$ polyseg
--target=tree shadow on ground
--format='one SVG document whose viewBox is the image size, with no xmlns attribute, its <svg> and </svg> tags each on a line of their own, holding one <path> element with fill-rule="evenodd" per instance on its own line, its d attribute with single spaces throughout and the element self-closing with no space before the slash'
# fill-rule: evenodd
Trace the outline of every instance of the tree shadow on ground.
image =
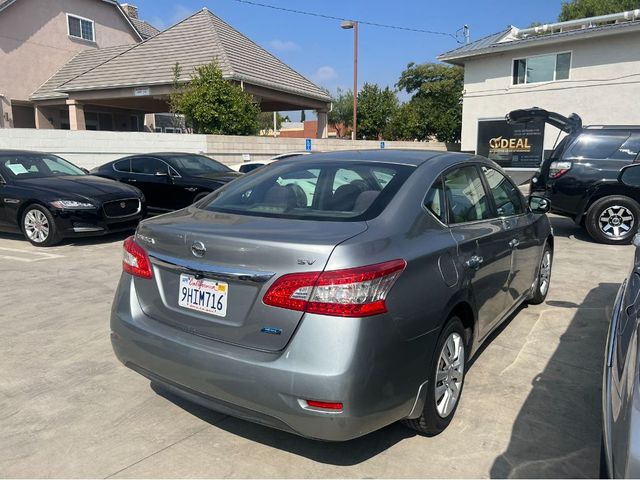
<svg viewBox="0 0 640 480">
<path fill-rule="evenodd" d="M 491 478 L 557 478 L 598 477 L 601 424 L 601 385 L 604 351 L 610 310 L 605 307 L 613 303 L 619 284 L 603 283 L 590 291 L 580 305 L 563 302 L 555 307 L 573 308 L 575 312 L 553 355 L 539 375 L 534 379 L 531 390 L 513 425 L 509 444 L 505 452 L 495 459 L 491 469 Z M 602 308 L 593 308 L 595 298 Z"/>
</svg>

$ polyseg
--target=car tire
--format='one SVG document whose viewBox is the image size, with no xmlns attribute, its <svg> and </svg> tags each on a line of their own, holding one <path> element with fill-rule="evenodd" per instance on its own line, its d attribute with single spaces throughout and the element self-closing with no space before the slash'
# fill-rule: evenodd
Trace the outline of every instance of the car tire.
<svg viewBox="0 0 640 480">
<path fill-rule="evenodd" d="M 606 479 L 610 478 L 608 469 L 607 464 L 606 454 L 605 449 L 604 438 L 602 435 L 601 440 L 599 471 L 599 476 L 598 478 L 602 479 Z"/>
<path fill-rule="evenodd" d="M 201 200 L 211 193 L 212 192 L 199 192 L 194 198 L 193 203 L 195 203 Z"/>
<path fill-rule="evenodd" d="M 33 245 L 37 247 L 47 247 L 52 246 L 60 241 L 59 233 L 54 219 L 49 210 L 42 206 L 37 204 L 33 204 L 26 207 L 22 215 L 21 224 L 22 231 L 26 239 Z"/>
<path fill-rule="evenodd" d="M 640 219 L 640 205 L 634 200 L 628 197 L 620 195 L 614 195 L 601 198 L 594 202 L 587 212 L 585 223 L 586 230 L 592 238 L 599 243 L 612 244 L 626 244 L 630 243 L 637 232 Z"/>
<path fill-rule="evenodd" d="M 545 244 L 537 272 L 536 273 L 536 278 L 532 287 L 532 292 L 527 301 L 528 304 L 535 305 L 542 304 L 546 298 L 550 287 L 553 259 L 553 252 L 551 248 L 548 244 Z"/>
<path fill-rule="evenodd" d="M 420 417 L 413 419 L 404 419 L 404 424 L 410 428 L 426 436 L 434 436 L 445 430 L 450 423 L 457 409 L 462 392 L 466 370 L 466 366 L 468 346 L 467 338 L 463 324 L 460 318 L 454 316 L 449 321 L 439 337 L 431 364 L 425 404 Z M 456 387 L 457 391 L 453 404 L 447 403 L 445 396 L 454 394 Z M 453 368 L 448 368 L 444 357 L 452 361 Z M 449 351 L 453 341 L 454 352 Z"/>
</svg>

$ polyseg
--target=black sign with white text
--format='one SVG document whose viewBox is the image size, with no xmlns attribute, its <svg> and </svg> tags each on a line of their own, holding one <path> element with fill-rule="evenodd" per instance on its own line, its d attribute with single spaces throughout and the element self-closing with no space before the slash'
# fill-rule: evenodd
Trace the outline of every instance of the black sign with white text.
<svg viewBox="0 0 640 480">
<path fill-rule="evenodd" d="M 545 123 L 540 121 L 534 121 L 523 124 L 510 124 L 505 120 L 478 120 L 478 131 L 477 154 L 484 156 L 496 162 L 502 167 L 511 168 L 538 168 L 543 159 L 544 151 L 544 139 Z"/>
</svg>

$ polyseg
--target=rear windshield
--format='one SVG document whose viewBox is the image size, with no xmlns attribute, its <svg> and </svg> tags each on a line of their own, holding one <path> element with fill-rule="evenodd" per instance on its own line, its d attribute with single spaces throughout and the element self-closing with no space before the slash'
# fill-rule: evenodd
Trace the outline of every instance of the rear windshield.
<svg viewBox="0 0 640 480">
<path fill-rule="evenodd" d="M 413 170 L 410 166 L 380 163 L 354 162 L 305 162 L 283 164 L 275 163 L 264 167 L 244 177 L 235 180 L 198 206 L 210 211 L 268 217 L 310 220 L 343 221 L 359 221 L 374 218 L 384 209 Z"/>
</svg>

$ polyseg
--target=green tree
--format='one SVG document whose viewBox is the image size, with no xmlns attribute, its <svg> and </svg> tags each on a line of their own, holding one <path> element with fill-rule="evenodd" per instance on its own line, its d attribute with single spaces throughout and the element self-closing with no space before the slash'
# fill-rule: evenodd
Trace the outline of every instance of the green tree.
<svg viewBox="0 0 640 480">
<path fill-rule="evenodd" d="M 417 140 L 427 140 L 434 136 L 438 141 L 455 143 L 460 140 L 462 113 L 462 94 L 464 86 L 464 70 L 460 67 L 434 63 L 416 64 L 411 62 L 401 74 L 397 87 L 413 96 L 409 102 L 412 106 L 412 113 L 419 119 L 414 133 Z"/>
<path fill-rule="evenodd" d="M 563 1 L 558 21 L 566 21 L 576 19 L 621 12 L 640 8 L 640 0 L 572 0 L 568 1 Z"/>
<path fill-rule="evenodd" d="M 273 130 L 274 124 L 273 112 L 261 112 L 258 117 L 259 127 L 260 130 L 263 131 Z M 278 130 L 281 128 L 281 124 L 286 121 L 290 121 L 288 116 L 283 116 L 278 112 L 276 112 L 276 127 Z"/>
<path fill-rule="evenodd" d="M 398 100 L 394 91 L 387 87 L 383 90 L 376 84 L 365 83 L 358 95 L 357 128 L 357 134 L 359 139 L 381 139 L 387 128 L 388 124 L 398 107 Z"/>
<path fill-rule="evenodd" d="M 197 67 L 188 85 L 179 85 L 171 95 L 170 103 L 172 108 L 177 113 L 185 115 L 187 125 L 193 129 L 194 133 L 232 135 L 254 135 L 259 131 L 258 115 L 261 111 L 250 95 L 246 93 L 237 85 L 223 78 L 221 69 L 213 63 Z"/>
<path fill-rule="evenodd" d="M 353 118 L 353 93 L 350 89 L 345 91 L 338 88 L 336 93 L 333 97 L 333 103 L 331 112 L 328 115 L 328 123 L 335 129 L 339 138 L 346 136 L 348 130 L 352 128 Z"/>
<path fill-rule="evenodd" d="M 389 140 L 402 140 L 411 141 L 416 140 L 421 136 L 420 131 L 420 127 L 421 123 L 418 111 L 415 102 L 407 102 L 400 105 L 396 110 L 393 116 L 391 117 L 384 134 L 385 138 Z"/>
</svg>

